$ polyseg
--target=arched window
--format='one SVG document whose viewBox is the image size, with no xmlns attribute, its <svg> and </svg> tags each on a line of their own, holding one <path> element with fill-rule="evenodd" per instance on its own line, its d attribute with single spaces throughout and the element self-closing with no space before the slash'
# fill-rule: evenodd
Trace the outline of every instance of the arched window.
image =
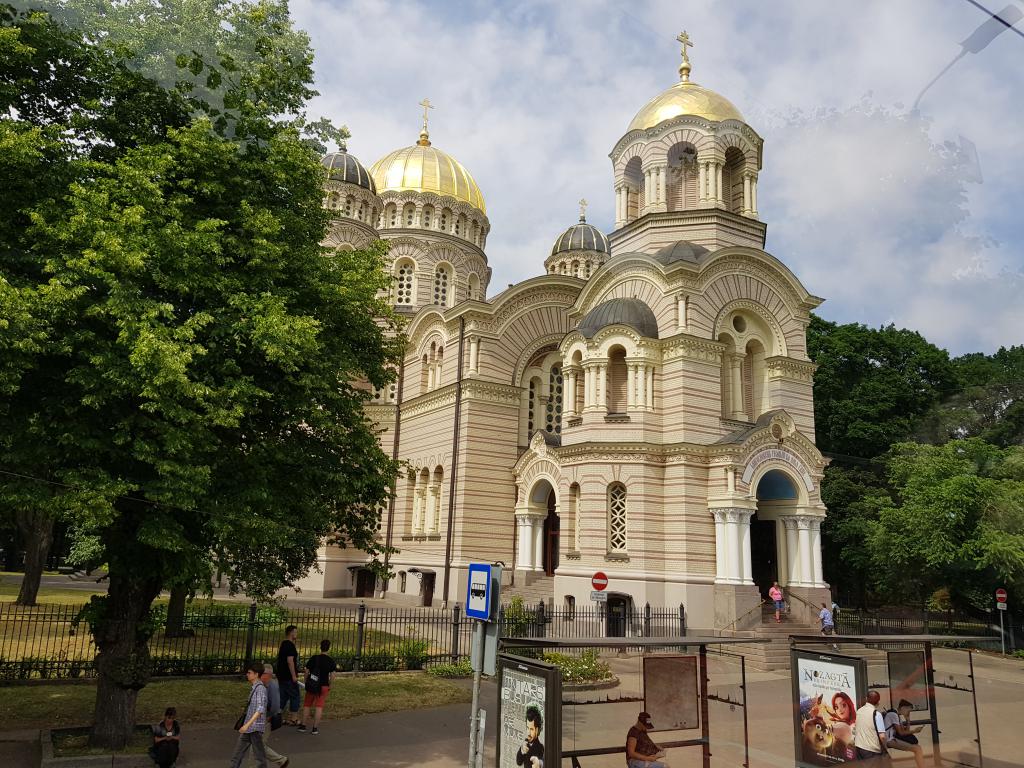
<svg viewBox="0 0 1024 768">
<path fill-rule="evenodd" d="M 404 207 L 403 214 L 404 227 L 412 227 L 415 219 L 415 207 L 413 203 L 407 203 Z"/>
<path fill-rule="evenodd" d="M 610 552 L 625 552 L 627 548 L 627 522 L 626 491 L 625 486 L 620 483 L 610 485 L 608 492 L 608 546 Z"/>
<path fill-rule="evenodd" d="M 536 424 L 536 415 L 537 407 L 540 395 L 540 382 L 536 379 L 532 379 L 529 383 L 527 426 L 527 433 L 526 437 L 528 442 L 532 435 Z"/>
<path fill-rule="evenodd" d="M 743 170 L 745 166 L 745 159 L 742 151 L 735 147 L 729 147 L 726 152 L 722 175 L 723 185 L 720 196 L 724 199 L 726 209 L 735 213 L 743 213 Z"/>
<path fill-rule="evenodd" d="M 642 212 L 642 201 L 644 197 L 642 162 L 640 157 L 634 157 L 629 160 L 624 169 L 624 181 L 626 182 L 627 192 L 626 222 L 634 221 Z"/>
<path fill-rule="evenodd" d="M 580 532 L 581 514 L 581 493 L 579 484 L 573 483 L 570 487 L 570 502 L 571 506 L 569 520 L 570 529 L 568 538 L 569 544 L 574 552 L 580 552 L 580 542 L 581 536 Z"/>
<path fill-rule="evenodd" d="M 399 571 L 399 591 L 404 594 L 407 588 L 407 573 L 404 571 Z"/>
<path fill-rule="evenodd" d="M 482 299 L 480 288 L 480 280 L 476 273 L 470 273 L 468 280 L 468 298 L 477 300 Z"/>
<path fill-rule="evenodd" d="M 625 348 L 616 345 L 609 350 L 608 380 L 608 413 L 626 413 L 628 401 L 627 388 L 628 380 Z"/>
<path fill-rule="evenodd" d="M 668 165 L 666 171 L 666 197 L 669 211 L 677 211 L 697 208 L 699 203 L 699 172 L 696 147 L 692 143 L 684 142 L 673 145 L 668 152 Z"/>
<path fill-rule="evenodd" d="M 548 433 L 561 434 L 561 419 L 563 404 L 563 378 L 560 366 L 555 365 L 550 369 L 549 378 L 549 393 L 546 406 L 545 429 Z"/>
<path fill-rule="evenodd" d="M 430 363 L 426 354 L 423 354 L 421 361 L 420 384 L 420 394 L 424 394 L 428 392 L 430 383 L 429 379 L 430 375 Z"/>
<path fill-rule="evenodd" d="M 444 232 L 448 232 L 448 222 L 451 217 L 451 211 L 448 209 L 443 209 L 440 216 L 439 230 Z"/>
<path fill-rule="evenodd" d="M 357 216 L 358 220 L 365 221 L 366 215 L 366 207 L 364 202 L 360 202 L 358 209 Z"/>
<path fill-rule="evenodd" d="M 435 270 L 433 300 L 434 305 L 447 307 L 449 304 L 449 294 L 450 272 L 447 266 L 442 265 L 438 265 Z"/>
<path fill-rule="evenodd" d="M 344 209 L 344 216 L 351 217 L 354 204 L 354 199 L 351 195 L 346 198 Z"/>
<path fill-rule="evenodd" d="M 564 613 L 566 621 L 574 621 L 576 606 L 575 597 L 567 594 L 564 598 Z"/>
<path fill-rule="evenodd" d="M 763 411 L 764 372 L 765 349 L 759 340 L 753 339 L 747 342 L 743 364 L 744 405 L 749 421 L 756 421 Z"/>
<path fill-rule="evenodd" d="M 424 207 L 422 217 L 422 224 L 423 228 L 430 229 L 432 225 L 434 210 L 432 206 L 428 205 Z"/>
<path fill-rule="evenodd" d="M 415 293 L 414 289 L 415 265 L 410 259 L 401 259 L 396 263 L 395 274 L 396 279 L 395 292 L 395 305 L 410 306 L 414 304 L 414 299 Z"/>
<path fill-rule="evenodd" d="M 589 260 L 587 260 L 585 266 L 585 277 L 589 279 L 592 273 L 592 262 Z"/>
<path fill-rule="evenodd" d="M 436 533 L 440 531 L 441 505 L 441 500 L 443 481 L 443 467 L 437 466 L 434 471 L 432 479 L 432 485 L 428 495 L 430 498 L 430 516 L 427 523 L 427 528 L 429 533 Z"/>
<path fill-rule="evenodd" d="M 389 204 L 386 209 L 386 217 L 388 221 L 387 226 L 393 228 L 398 226 L 398 211 L 397 206 L 393 204 Z"/>
</svg>

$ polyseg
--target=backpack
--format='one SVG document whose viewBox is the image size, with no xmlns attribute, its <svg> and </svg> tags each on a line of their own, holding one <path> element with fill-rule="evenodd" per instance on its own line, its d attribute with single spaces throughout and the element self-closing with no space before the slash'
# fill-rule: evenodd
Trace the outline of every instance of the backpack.
<svg viewBox="0 0 1024 768">
<path fill-rule="evenodd" d="M 322 689 L 322 685 L 320 665 L 318 661 L 319 655 L 310 659 L 306 677 L 305 688 L 308 693 L 319 694 Z"/>
</svg>

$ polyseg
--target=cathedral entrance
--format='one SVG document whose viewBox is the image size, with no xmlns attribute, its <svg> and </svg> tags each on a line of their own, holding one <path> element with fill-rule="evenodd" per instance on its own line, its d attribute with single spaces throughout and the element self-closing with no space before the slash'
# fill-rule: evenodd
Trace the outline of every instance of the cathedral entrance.
<svg viewBox="0 0 1024 768">
<path fill-rule="evenodd" d="M 751 520 L 751 576 L 754 583 L 759 589 L 763 599 L 768 599 L 768 591 L 774 581 L 779 580 L 778 565 L 777 524 L 775 520 L 760 519 L 756 513 Z"/>
<path fill-rule="evenodd" d="M 543 525 L 544 537 L 543 568 L 546 575 L 553 576 L 559 564 L 560 534 L 560 521 L 557 511 L 557 502 L 553 489 L 548 496 L 547 503 L 547 514 Z"/>
<path fill-rule="evenodd" d="M 785 572 L 784 541 L 780 541 L 781 521 L 794 513 L 799 497 L 795 484 L 791 477 L 782 470 L 771 469 L 759 480 L 756 488 L 757 510 L 751 519 L 751 577 L 764 599 L 768 599 L 768 591 L 774 581 L 786 587 L 789 581 Z"/>
</svg>

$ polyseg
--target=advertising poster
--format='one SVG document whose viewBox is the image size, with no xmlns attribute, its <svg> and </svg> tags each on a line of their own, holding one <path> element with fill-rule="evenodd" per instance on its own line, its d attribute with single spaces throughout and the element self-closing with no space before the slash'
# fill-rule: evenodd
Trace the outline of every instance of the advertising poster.
<svg viewBox="0 0 1024 768">
<path fill-rule="evenodd" d="M 866 666 L 862 659 L 794 650 L 792 654 L 791 665 L 794 692 L 796 761 L 798 766 L 828 766 L 857 760 L 854 745 L 854 728 L 857 704 L 866 693 Z"/>
<path fill-rule="evenodd" d="M 503 654 L 499 658 L 500 671 L 497 758 L 498 768 L 542 768 L 546 765 L 559 768 L 561 747 L 560 740 L 561 689 L 559 671 L 553 665 Z"/>
</svg>

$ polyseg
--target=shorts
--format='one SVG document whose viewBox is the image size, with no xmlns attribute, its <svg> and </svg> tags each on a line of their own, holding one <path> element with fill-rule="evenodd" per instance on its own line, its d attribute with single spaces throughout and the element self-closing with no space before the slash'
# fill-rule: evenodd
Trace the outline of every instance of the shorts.
<svg viewBox="0 0 1024 768">
<path fill-rule="evenodd" d="M 785 600 L 775 600 L 774 603 L 776 611 L 780 612 L 784 612 L 785 608 Z"/>
<path fill-rule="evenodd" d="M 832 635 L 834 632 L 834 625 L 827 625 L 822 627 L 822 634 L 828 636 Z"/>
<path fill-rule="evenodd" d="M 296 681 L 280 682 L 281 702 L 282 713 L 286 706 L 292 712 L 298 712 L 301 702 L 299 685 Z"/>
<path fill-rule="evenodd" d="M 329 687 L 325 686 L 321 688 L 320 692 L 315 694 L 308 691 L 306 691 L 303 706 L 306 707 L 322 708 L 323 707 L 329 692 Z"/>
</svg>

